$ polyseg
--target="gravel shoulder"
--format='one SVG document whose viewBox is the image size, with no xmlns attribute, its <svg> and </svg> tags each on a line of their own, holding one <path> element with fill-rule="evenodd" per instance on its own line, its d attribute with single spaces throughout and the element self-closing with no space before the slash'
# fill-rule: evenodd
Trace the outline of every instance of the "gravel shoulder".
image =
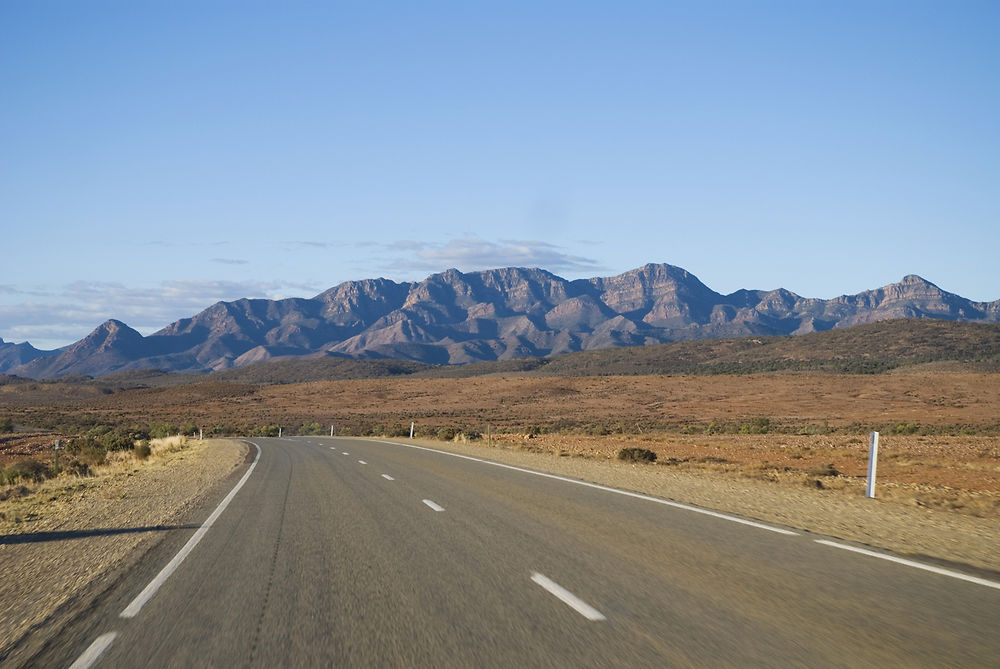
<svg viewBox="0 0 1000 669">
<path fill-rule="evenodd" d="M 411 443 L 669 499 L 889 550 L 917 559 L 960 568 L 970 567 L 991 579 L 1000 578 L 1000 526 L 994 517 L 984 518 L 892 501 L 848 494 L 838 490 L 824 490 L 705 471 L 693 473 L 658 465 L 628 463 L 616 460 L 579 457 L 561 457 L 555 453 L 523 451 L 509 444 L 493 446 L 424 440 L 396 439 L 401 443 Z"/>
<path fill-rule="evenodd" d="M 236 440 L 193 441 L 143 462 L 128 461 L 97 477 L 52 480 L 39 485 L 30 496 L 0 502 L 0 562 L 4 574 L 0 582 L 0 664 L 35 631 L 45 628 L 62 608 L 74 601 L 92 582 L 134 560 L 148 549 L 206 494 L 244 461 L 248 446 Z"/>
</svg>

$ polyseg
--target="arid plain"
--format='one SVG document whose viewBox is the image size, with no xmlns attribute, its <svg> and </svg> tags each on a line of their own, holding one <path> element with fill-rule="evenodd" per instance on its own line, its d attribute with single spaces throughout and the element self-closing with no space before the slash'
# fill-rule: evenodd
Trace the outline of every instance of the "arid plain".
<svg viewBox="0 0 1000 669">
<path fill-rule="evenodd" d="M 530 375 L 500 375 L 453 379 L 411 378 L 369 379 L 270 385 L 208 381 L 163 388 L 146 388 L 101 395 L 89 387 L 50 383 L 0 387 L 0 409 L 20 423 L 146 424 L 151 420 L 196 425 L 208 433 L 248 434 L 262 426 L 281 426 L 285 435 L 332 428 L 341 435 L 404 435 L 413 421 L 417 436 L 475 441 L 496 447 L 602 460 L 613 459 L 622 447 L 639 446 L 657 453 L 656 467 L 695 470 L 709 476 L 744 477 L 860 495 L 866 468 L 869 430 L 881 430 L 880 484 L 889 492 L 895 486 L 907 487 L 911 502 L 982 516 L 1000 515 L 1000 438 L 996 435 L 1000 410 L 1000 378 L 998 374 L 919 370 L 873 375 L 810 373 L 774 373 L 743 375 L 668 375 L 580 377 L 534 377 Z M 5 460 L 49 448 L 53 435 L 27 434 L 8 439 Z"/>
</svg>

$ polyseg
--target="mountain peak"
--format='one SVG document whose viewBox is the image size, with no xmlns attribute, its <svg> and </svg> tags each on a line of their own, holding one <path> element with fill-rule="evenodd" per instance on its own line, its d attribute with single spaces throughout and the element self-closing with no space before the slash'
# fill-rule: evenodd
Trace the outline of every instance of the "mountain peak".
<svg viewBox="0 0 1000 669">
<path fill-rule="evenodd" d="M 41 352 L 0 342 L 0 371 L 38 378 L 50 378 L 67 374 L 105 374 L 123 369 L 158 368 L 172 371 L 207 372 L 274 358 L 328 355 L 413 359 L 437 364 L 548 355 L 577 350 L 705 338 L 796 334 L 897 318 L 930 318 L 986 322 L 1000 322 L 1000 302 L 978 303 L 944 291 L 917 275 L 907 275 L 897 284 L 829 300 L 803 298 L 782 288 L 768 291 L 740 289 L 729 295 L 718 294 L 685 269 L 664 263 L 651 263 L 615 276 L 569 281 L 541 268 L 505 267 L 467 273 L 452 268 L 415 282 L 398 283 L 383 278 L 344 282 L 310 299 L 222 301 L 191 317 L 179 320 L 146 339 L 120 320 L 109 319 L 83 339 L 58 351 Z"/>
<path fill-rule="evenodd" d="M 915 274 L 908 274 L 902 278 L 899 284 L 904 285 L 920 285 L 937 287 L 936 285 Z"/>
</svg>

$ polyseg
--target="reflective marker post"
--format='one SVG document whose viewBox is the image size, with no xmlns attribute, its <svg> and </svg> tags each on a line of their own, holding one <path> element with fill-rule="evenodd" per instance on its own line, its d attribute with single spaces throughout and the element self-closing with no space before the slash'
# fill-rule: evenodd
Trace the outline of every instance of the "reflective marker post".
<svg viewBox="0 0 1000 669">
<path fill-rule="evenodd" d="M 334 425 L 331 425 L 330 430 L 330 436 L 333 437 L 334 435 Z"/>
<path fill-rule="evenodd" d="M 865 495 L 869 498 L 875 498 L 875 488 L 877 459 L 879 436 L 879 432 L 873 431 L 870 435 L 870 447 L 868 469 L 867 490 Z"/>
<path fill-rule="evenodd" d="M 414 428 L 415 422 L 411 422 L 410 437 L 411 441 L 413 439 L 414 433 Z"/>
</svg>

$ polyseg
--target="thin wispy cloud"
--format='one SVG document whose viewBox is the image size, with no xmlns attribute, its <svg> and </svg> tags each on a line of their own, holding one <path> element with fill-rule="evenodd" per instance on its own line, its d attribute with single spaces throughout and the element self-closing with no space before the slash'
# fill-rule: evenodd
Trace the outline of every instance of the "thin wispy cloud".
<svg viewBox="0 0 1000 669">
<path fill-rule="evenodd" d="M 216 263 L 231 265 L 244 265 L 249 264 L 249 261 L 241 259 L 219 258 L 213 258 L 209 261 Z"/>
<path fill-rule="evenodd" d="M 494 241 L 478 238 L 460 238 L 441 244 L 430 244 L 405 240 L 387 245 L 384 250 L 398 254 L 391 266 L 403 270 L 420 270 L 434 272 L 453 267 L 463 271 L 471 271 L 508 266 L 537 267 L 556 272 L 587 272 L 601 269 L 599 262 L 595 259 L 568 253 L 561 247 L 544 241 L 503 239 Z M 409 254 L 399 253 L 411 250 Z"/>
<path fill-rule="evenodd" d="M 284 241 L 280 243 L 287 248 L 308 249 L 332 249 L 345 247 L 348 244 L 344 242 L 334 242 L 315 240 L 294 240 L 292 241 Z"/>
</svg>

